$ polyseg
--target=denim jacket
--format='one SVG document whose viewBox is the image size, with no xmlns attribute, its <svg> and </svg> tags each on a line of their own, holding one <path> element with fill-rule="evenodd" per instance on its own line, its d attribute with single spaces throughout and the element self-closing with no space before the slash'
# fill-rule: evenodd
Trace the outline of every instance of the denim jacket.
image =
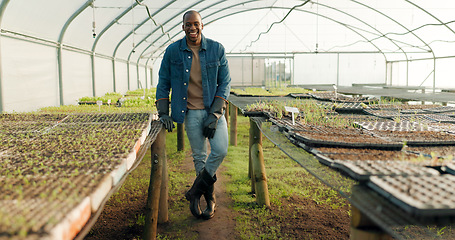
<svg viewBox="0 0 455 240">
<path fill-rule="evenodd" d="M 183 123 L 187 108 L 187 92 L 192 61 L 192 51 L 188 48 L 185 36 L 184 38 L 168 46 L 164 55 L 159 72 L 159 81 L 157 86 L 156 95 L 157 102 L 163 99 L 169 99 L 170 90 L 172 89 L 171 102 L 171 116 L 174 121 L 178 123 Z M 205 38 L 202 34 L 201 46 L 199 53 L 202 77 L 203 101 L 205 108 L 208 111 L 215 97 L 219 97 L 226 101 L 229 97 L 231 80 L 224 47 L 219 43 L 213 40 Z"/>
</svg>

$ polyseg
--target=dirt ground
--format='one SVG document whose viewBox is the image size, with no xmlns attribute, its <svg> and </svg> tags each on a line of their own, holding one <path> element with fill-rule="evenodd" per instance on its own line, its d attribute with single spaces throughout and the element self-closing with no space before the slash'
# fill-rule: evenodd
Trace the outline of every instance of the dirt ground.
<svg viewBox="0 0 455 240">
<path fill-rule="evenodd" d="M 280 233 L 277 233 L 277 238 L 288 239 L 317 239 L 332 240 L 349 239 L 349 218 L 346 213 L 348 209 L 342 209 L 334 210 L 327 206 L 319 205 L 312 200 L 299 197 L 292 197 L 289 199 L 283 199 L 281 206 L 274 206 L 272 203 L 272 208 L 274 219 L 270 220 L 271 224 L 275 223 L 279 223 L 281 227 Z M 236 218 L 241 214 L 231 208 L 232 202 L 225 190 L 225 186 L 228 179 L 221 173 L 225 170 L 222 165 L 217 174 L 218 180 L 215 184 L 215 193 L 217 200 L 217 207 L 215 215 L 212 219 L 208 220 L 197 219 L 192 216 L 187 207 L 187 214 L 182 221 L 186 221 L 187 227 L 181 229 L 174 236 L 192 236 L 197 235 L 199 240 L 214 239 L 241 239 L 236 229 Z M 122 239 L 129 239 L 127 240 L 139 239 L 142 234 L 142 227 L 132 221 L 145 212 L 146 192 L 144 190 L 144 198 L 131 199 L 130 204 L 126 204 L 119 207 L 109 207 L 107 204 L 103 212 L 89 234 L 84 239 L 88 240 L 107 239 L 111 240 Z M 168 239 L 174 239 L 172 231 L 172 222 L 166 224 L 158 225 L 158 233 L 162 234 L 166 233 Z M 190 157 L 187 157 L 181 169 L 184 171 L 194 171 Z M 170 204 L 176 204 L 171 201 L 184 201 L 187 203 L 183 195 L 177 199 L 170 199 Z M 187 188 L 189 188 L 195 178 L 189 180 Z"/>
</svg>

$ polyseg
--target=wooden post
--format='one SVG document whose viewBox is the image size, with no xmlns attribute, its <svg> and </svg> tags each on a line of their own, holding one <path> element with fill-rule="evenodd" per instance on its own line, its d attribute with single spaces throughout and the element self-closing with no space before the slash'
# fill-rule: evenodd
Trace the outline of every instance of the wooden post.
<svg viewBox="0 0 455 240">
<path fill-rule="evenodd" d="M 226 103 L 225 117 L 227 126 L 229 126 L 229 122 L 230 108 L 230 103 L 228 103 L 227 105 Z"/>
<path fill-rule="evenodd" d="M 255 183 L 253 179 L 253 168 L 251 152 L 252 147 L 254 143 L 254 137 L 253 139 L 254 134 L 253 130 L 256 126 L 256 123 L 250 119 L 249 138 L 249 161 L 248 176 L 251 180 L 251 192 L 254 193 L 255 193 Z"/>
<path fill-rule="evenodd" d="M 262 146 L 262 134 L 256 123 L 250 119 L 250 147 L 249 151 L 250 155 L 250 174 L 252 185 L 252 190 L 256 195 L 256 200 L 259 205 L 264 205 L 268 208 L 270 208 L 270 203 L 268 191 L 267 181 L 265 169 Z"/>
<path fill-rule="evenodd" d="M 351 230 L 350 239 L 353 240 L 392 240 L 393 238 L 379 228 L 375 226 L 374 222 L 371 221 L 367 216 L 363 214 L 355 207 L 351 204 Z"/>
<path fill-rule="evenodd" d="M 237 146 L 237 107 L 230 103 L 230 108 L 229 106 L 230 114 L 230 145 L 235 146 Z"/>
<path fill-rule="evenodd" d="M 159 207 L 158 218 L 158 223 L 165 223 L 169 221 L 168 206 L 169 190 L 168 183 L 169 179 L 166 156 L 165 150 L 164 152 L 163 164 L 162 171 L 163 169 L 162 181 L 160 191 Z M 165 145 L 163 148 L 165 149 Z"/>
<path fill-rule="evenodd" d="M 256 202 L 261 206 L 265 206 L 270 209 L 270 203 L 268 189 L 267 180 L 264 161 L 263 155 L 262 144 L 254 143 L 251 149 L 251 153 L 253 165 L 253 178 L 255 182 L 256 194 Z"/>
<path fill-rule="evenodd" d="M 148 192 L 148 196 L 146 206 L 146 214 L 144 234 L 143 239 L 146 240 L 156 239 L 159 207 L 162 180 L 163 170 L 163 164 L 165 161 L 165 149 L 166 131 L 163 127 L 151 147 L 151 156 L 152 162 L 150 180 Z"/>
<path fill-rule="evenodd" d="M 184 124 L 182 123 L 177 123 L 177 150 L 179 151 L 183 151 L 185 148 L 185 144 L 184 137 L 185 139 L 184 130 Z"/>
</svg>

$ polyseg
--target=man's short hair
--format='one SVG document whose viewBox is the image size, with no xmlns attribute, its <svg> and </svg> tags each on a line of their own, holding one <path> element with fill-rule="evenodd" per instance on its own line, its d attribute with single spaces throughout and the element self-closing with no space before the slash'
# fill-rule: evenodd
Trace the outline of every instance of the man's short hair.
<svg viewBox="0 0 455 240">
<path fill-rule="evenodd" d="M 199 12 L 198 12 L 194 10 L 190 10 L 186 12 L 185 12 L 183 16 L 183 23 L 185 23 L 185 17 L 189 14 L 197 14 L 202 18 Z"/>
</svg>

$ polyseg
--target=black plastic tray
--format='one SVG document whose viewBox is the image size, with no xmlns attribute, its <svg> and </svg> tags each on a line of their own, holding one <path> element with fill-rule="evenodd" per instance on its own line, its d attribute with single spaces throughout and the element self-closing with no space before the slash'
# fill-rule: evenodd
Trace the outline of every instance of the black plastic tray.
<svg viewBox="0 0 455 240">
<path fill-rule="evenodd" d="M 371 176 L 420 176 L 424 175 L 426 176 L 439 175 L 439 172 L 437 170 L 417 165 L 404 161 L 388 161 L 366 160 L 351 161 L 341 160 L 335 160 L 332 165 L 335 168 L 345 173 L 355 180 L 362 182 L 368 181 Z"/>
<path fill-rule="evenodd" d="M 270 118 L 271 116 L 272 115 L 268 112 L 262 111 L 247 111 L 243 112 L 243 114 L 245 117 L 261 117 Z"/>
<path fill-rule="evenodd" d="M 439 106 L 441 107 L 437 107 L 425 109 L 425 111 L 433 113 L 439 113 L 450 112 L 455 111 L 455 107 L 449 106 Z"/>
<path fill-rule="evenodd" d="M 455 135 L 447 132 L 429 131 L 387 131 L 373 130 L 372 133 L 376 136 L 383 138 L 388 139 L 393 142 L 400 142 L 404 143 L 405 141 L 408 146 L 448 146 L 455 145 Z M 435 137 L 439 134 L 448 134 L 446 139 L 438 139 Z M 428 133 L 432 133 L 433 136 L 428 135 L 426 136 L 419 136 L 420 132 L 421 134 Z M 426 138 L 429 140 L 421 140 L 417 138 Z M 430 137 L 434 137 L 433 139 Z"/>
<path fill-rule="evenodd" d="M 375 143 L 361 142 L 361 139 L 357 142 L 344 142 L 342 136 L 340 136 L 340 141 L 334 142 L 336 141 L 317 140 L 319 139 L 311 139 L 297 132 L 293 132 L 293 137 L 297 140 L 302 142 L 306 145 L 313 147 L 335 147 L 358 148 L 362 148 L 381 149 L 400 150 L 403 146 L 403 144 L 390 142 L 391 143 Z"/>
<path fill-rule="evenodd" d="M 422 131 L 429 130 L 429 127 L 426 125 L 411 121 L 401 121 L 397 122 L 397 121 L 386 120 L 384 121 L 377 121 L 371 122 L 373 121 L 361 122 L 355 122 L 355 124 L 367 130 L 373 130 L 404 131 L 418 130 Z"/>
<path fill-rule="evenodd" d="M 451 163 L 449 164 L 448 164 L 444 166 L 441 167 L 442 171 L 443 171 L 452 175 L 455 175 L 455 163 Z"/>
<path fill-rule="evenodd" d="M 452 190 L 455 183 L 455 176 L 448 174 L 442 174 L 444 175 L 430 176 L 372 176 L 367 184 L 371 188 L 410 214 L 423 217 L 454 216 L 455 214 L 455 194 Z"/>
<path fill-rule="evenodd" d="M 310 94 L 306 93 L 290 93 L 288 96 L 295 98 L 306 99 L 312 98 L 312 96 Z"/>
<path fill-rule="evenodd" d="M 317 158 L 319 162 L 330 167 L 332 167 L 334 160 L 326 156 L 321 152 L 318 150 L 313 148 L 309 148 L 307 151 L 313 154 Z"/>
<path fill-rule="evenodd" d="M 439 114 L 426 114 L 425 116 L 432 120 L 436 122 L 445 123 L 455 123 L 455 118 L 451 117 L 447 115 Z"/>
<path fill-rule="evenodd" d="M 392 119 L 390 118 L 398 117 L 402 115 L 398 110 L 394 109 L 368 109 L 367 108 L 363 109 L 363 114 L 367 114 L 382 118 L 387 118 Z"/>
</svg>

